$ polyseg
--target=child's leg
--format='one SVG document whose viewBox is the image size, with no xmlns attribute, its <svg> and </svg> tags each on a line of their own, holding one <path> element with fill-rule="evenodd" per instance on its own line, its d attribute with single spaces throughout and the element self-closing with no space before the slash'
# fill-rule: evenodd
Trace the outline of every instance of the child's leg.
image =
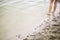
<svg viewBox="0 0 60 40">
<path fill-rule="evenodd" d="M 54 5 L 54 7 L 52 15 L 55 16 L 54 14 L 57 7 L 57 0 L 55 0 Z"/>
<path fill-rule="evenodd" d="M 50 16 L 50 13 L 52 9 L 53 1 L 55 0 L 50 0 L 50 3 L 48 15 Z"/>
</svg>

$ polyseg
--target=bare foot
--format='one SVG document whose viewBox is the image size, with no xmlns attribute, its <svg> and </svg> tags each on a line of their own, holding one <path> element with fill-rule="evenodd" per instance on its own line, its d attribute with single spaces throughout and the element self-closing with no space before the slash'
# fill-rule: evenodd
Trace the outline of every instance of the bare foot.
<svg viewBox="0 0 60 40">
<path fill-rule="evenodd" d="M 55 17 L 54 13 L 52 13 L 52 16 Z"/>
<path fill-rule="evenodd" d="M 52 11 L 52 16 L 55 17 L 55 13 L 53 12 Z"/>
<path fill-rule="evenodd" d="M 46 15 L 51 16 L 49 13 Z"/>
</svg>

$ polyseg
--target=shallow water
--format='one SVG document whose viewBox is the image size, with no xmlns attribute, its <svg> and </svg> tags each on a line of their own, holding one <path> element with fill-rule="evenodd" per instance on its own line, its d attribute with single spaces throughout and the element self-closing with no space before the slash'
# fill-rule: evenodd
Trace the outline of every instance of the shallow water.
<svg viewBox="0 0 60 40">
<path fill-rule="evenodd" d="M 17 39 L 16 35 L 20 35 L 22 39 L 23 38 L 27 35 L 30 34 L 35 31 L 34 28 L 35 28 L 41 24 L 41 22 L 46 18 L 44 17 L 48 12 L 48 8 L 49 4 L 48 0 L 47 2 L 43 0 L 42 1 L 40 0 L 12 0 L 14 1 L 8 0 L 10 1 L 7 0 L 6 1 L 2 1 L 0 7 L 0 33 L 1 37 L 0 35 L 0 40 L 18 40 L 18 37 Z"/>
</svg>

